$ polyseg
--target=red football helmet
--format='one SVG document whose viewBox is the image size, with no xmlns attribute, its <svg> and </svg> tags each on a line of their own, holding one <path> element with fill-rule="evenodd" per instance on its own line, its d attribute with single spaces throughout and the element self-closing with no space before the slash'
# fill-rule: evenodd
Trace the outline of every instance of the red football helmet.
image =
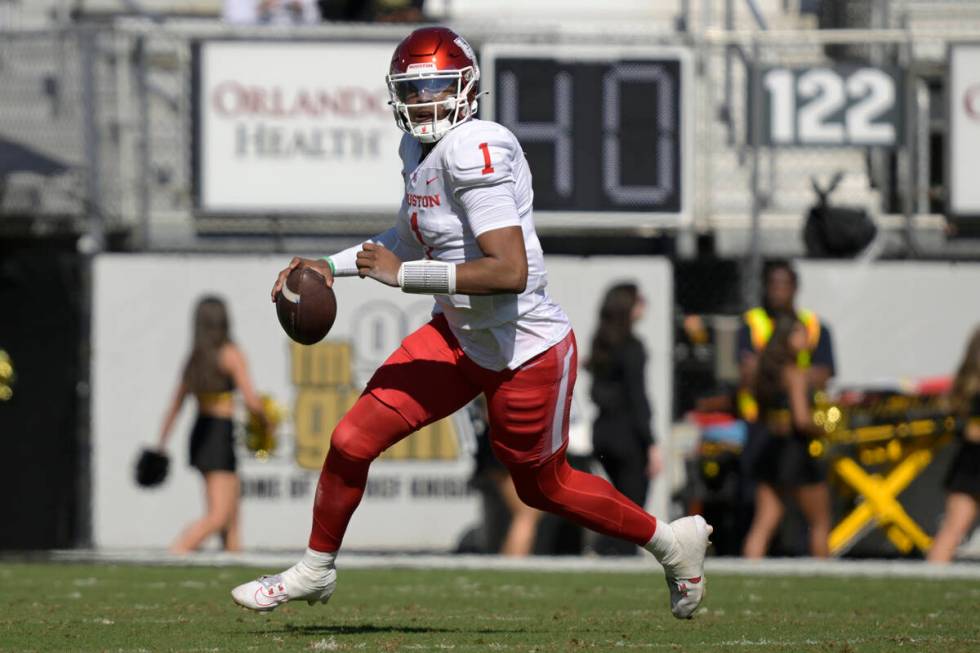
<svg viewBox="0 0 980 653">
<path fill-rule="evenodd" d="M 415 30 L 396 47 L 386 79 L 396 122 L 401 129 L 425 143 L 434 143 L 455 127 L 472 117 L 477 109 L 479 70 L 474 51 L 466 41 L 452 30 L 442 27 L 427 27 Z"/>
</svg>

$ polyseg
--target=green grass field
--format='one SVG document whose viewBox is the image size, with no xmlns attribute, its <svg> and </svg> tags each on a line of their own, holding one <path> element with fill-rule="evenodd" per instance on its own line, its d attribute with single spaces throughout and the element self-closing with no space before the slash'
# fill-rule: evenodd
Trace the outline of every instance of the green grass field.
<svg viewBox="0 0 980 653">
<path fill-rule="evenodd" d="M 485 571 L 341 570 L 337 593 L 328 606 L 287 605 L 268 615 L 251 614 L 232 604 L 229 588 L 256 575 L 256 570 L 237 568 L 159 567 L 59 564 L 0 564 L 0 651 L 513 651 L 538 652 L 650 650 L 788 652 L 911 651 L 980 652 L 980 581 L 710 576 L 706 609 L 693 621 L 679 622 L 668 613 L 666 588 L 659 574 Z"/>
</svg>

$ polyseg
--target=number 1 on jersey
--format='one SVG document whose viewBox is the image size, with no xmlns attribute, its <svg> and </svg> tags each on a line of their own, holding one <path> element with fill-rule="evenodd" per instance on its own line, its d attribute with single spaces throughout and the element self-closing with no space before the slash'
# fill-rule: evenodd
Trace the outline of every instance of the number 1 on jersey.
<svg viewBox="0 0 980 653">
<path fill-rule="evenodd" d="M 489 150 L 488 143 L 480 143 L 479 147 L 482 151 L 484 160 L 484 167 L 482 170 L 482 175 L 491 174 L 495 171 L 491 164 L 490 154 Z"/>
</svg>

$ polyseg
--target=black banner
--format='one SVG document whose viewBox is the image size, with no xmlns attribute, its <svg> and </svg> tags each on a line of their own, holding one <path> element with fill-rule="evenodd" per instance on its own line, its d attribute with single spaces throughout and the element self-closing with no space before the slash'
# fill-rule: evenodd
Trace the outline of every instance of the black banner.
<svg viewBox="0 0 980 653">
<path fill-rule="evenodd" d="M 62 548 L 76 545 L 79 525 L 78 489 L 81 478 L 78 418 L 78 385 L 81 378 L 79 347 L 83 296 L 81 292 L 82 258 L 76 253 L 75 238 L 60 240 L 0 241 L 0 350 L 6 350 L 14 375 L 8 399 L 0 401 L 0 429 L 3 457 L 3 474 L 6 499 L 0 502 L 0 549 L 11 550 Z"/>
</svg>

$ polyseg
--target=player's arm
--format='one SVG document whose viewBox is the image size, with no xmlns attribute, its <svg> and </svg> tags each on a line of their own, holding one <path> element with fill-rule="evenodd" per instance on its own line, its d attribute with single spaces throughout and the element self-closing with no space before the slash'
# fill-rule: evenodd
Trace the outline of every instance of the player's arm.
<svg viewBox="0 0 980 653">
<path fill-rule="evenodd" d="M 405 292 L 424 294 L 455 294 L 482 295 L 520 293 L 526 288 L 528 273 L 526 248 L 515 193 L 514 163 L 521 155 L 519 145 L 510 133 L 498 126 L 455 141 L 451 150 L 442 155 L 449 187 L 459 206 L 461 217 L 466 220 L 483 256 L 460 264 L 429 260 L 402 261 L 392 252 L 368 245 L 356 256 L 360 274 L 393 286 L 400 286 Z"/>
<path fill-rule="evenodd" d="M 482 253 L 483 257 L 455 265 L 456 292 L 469 295 L 482 295 L 511 293 L 518 294 L 525 290 L 528 276 L 526 247 L 515 196 L 515 185 L 511 179 L 492 185 L 468 188 L 458 195 L 458 202 Z"/>
<path fill-rule="evenodd" d="M 483 256 L 457 264 L 423 261 L 402 265 L 399 277 L 400 285 L 405 292 L 438 293 L 444 292 L 471 295 L 518 294 L 526 289 L 528 274 L 527 252 L 517 199 L 515 170 L 524 157 L 520 147 L 511 133 L 501 127 L 488 124 L 486 128 L 455 141 L 451 152 L 445 152 L 443 161 L 449 188 L 459 208 L 460 218 L 466 222 Z"/>
<path fill-rule="evenodd" d="M 182 376 L 176 386 L 162 424 L 159 436 L 159 443 L 158 447 L 161 452 L 166 448 L 167 442 L 175 420 L 182 406 L 187 393 L 187 387 Z"/>
<path fill-rule="evenodd" d="M 483 295 L 513 293 L 518 294 L 525 290 L 528 276 L 528 267 L 524 237 L 520 226 L 510 226 L 491 230 L 477 236 L 477 242 L 484 256 L 477 259 L 456 265 L 456 293 L 470 295 Z"/>
<path fill-rule="evenodd" d="M 483 256 L 460 264 L 437 261 L 418 261 L 405 263 L 391 250 L 372 243 L 365 243 L 356 258 L 359 274 L 410 292 L 428 294 L 464 294 L 468 295 L 519 294 L 527 287 L 528 267 L 524 237 L 519 221 L 511 184 L 503 184 L 499 187 L 472 189 L 462 195 L 469 200 L 462 202 Z"/>
<path fill-rule="evenodd" d="M 328 287 L 332 287 L 335 277 L 361 275 L 357 263 L 357 255 L 366 247 L 370 250 L 372 246 L 378 245 L 391 251 L 400 260 L 409 260 L 422 257 L 421 250 L 409 243 L 405 243 L 399 236 L 395 226 L 364 242 L 327 257 L 316 259 L 294 257 L 288 266 L 279 273 L 271 293 L 272 301 L 276 301 L 277 296 L 291 271 L 300 266 L 312 268 L 323 276 Z"/>
<path fill-rule="evenodd" d="M 461 219 L 465 220 L 483 256 L 457 264 L 440 261 L 417 261 L 400 264 L 396 278 L 392 279 L 390 274 L 392 260 L 384 253 L 371 254 L 389 273 L 375 278 L 399 286 L 406 292 L 432 294 L 460 294 L 473 295 L 518 294 L 526 289 L 528 274 L 527 253 L 515 191 L 514 164 L 522 154 L 515 139 L 501 127 L 455 141 L 452 151 L 443 156 L 449 186 L 458 206 Z"/>
</svg>

